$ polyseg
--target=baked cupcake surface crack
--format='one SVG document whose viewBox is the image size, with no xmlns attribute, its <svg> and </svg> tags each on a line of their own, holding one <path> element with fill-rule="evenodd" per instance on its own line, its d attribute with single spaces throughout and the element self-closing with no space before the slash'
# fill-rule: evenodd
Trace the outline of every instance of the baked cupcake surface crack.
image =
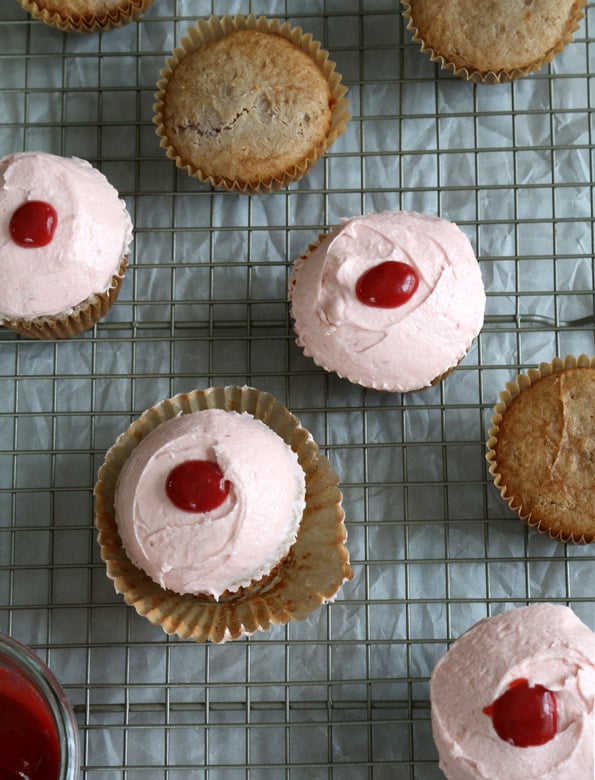
<svg viewBox="0 0 595 780">
<path fill-rule="evenodd" d="M 502 496 L 516 512 L 532 526 L 563 541 L 588 542 L 595 540 L 595 521 L 593 511 L 595 500 L 595 365 L 590 365 L 587 358 L 580 357 L 579 365 L 571 358 L 565 368 L 556 363 L 556 370 L 544 369 L 543 375 L 533 372 L 531 384 L 527 385 L 527 375 L 522 375 L 510 387 L 514 389 L 504 394 L 503 399 L 495 408 L 487 454 L 491 473 Z"/>
<path fill-rule="evenodd" d="M 206 175 L 220 175 L 229 179 L 253 179 L 266 175 L 281 176 L 287 167 L 304 159 L 311 147 L 319 145 L 329 132 L 331 120 L 330 91 L 328 83 L 315 63 L 293 43 L 282 37 L 251 30 L 238 30 L 229 36 L 210 43 L 184 58 L 173 71 L 164 101 L 166 133 L 181 155 L 189 158 L 200 157 L 202 169 Z M 220 134 L 225 130 L 233 133 L 233 151 Z M 303 118 L 305 114 L 310 118 L 306 123 Z"/>
<path fill-rule="evenodd" d="M 348 120 L 346 91 L 327 53 L 299 28 L 261 18 L 236 16 L 199 22 L 174 52 L 157 86 L 154 121 L 161 145 L 173 159 L 192 176 L 217 187 L 245 192 L 268 192 L 287 185 L 305 175 L 343 131 Z"/>
<path fill-rule="evenodd" d="M 259 90 L 255 96 L 246 95 L 244 99 L 246 105 L 239 109 L 236 114 L 225 119 L 219 115 L 216 109 L 206 106 L 202 109 L 199 122 L 186 122 L 174 126 L 172 117 L 172 126 L 178 133 L 193 132 L 205 139 L 213 138 L 226 131 L 231 131 L 240 120 L 257 121 L 263 124 L 270 124 L 276 116 L 283 123 L 283 118 L 275 114 L 271 102 L 266 94 Z M 290 123 L 284 122 L 287 127 Z"/>
</svg>

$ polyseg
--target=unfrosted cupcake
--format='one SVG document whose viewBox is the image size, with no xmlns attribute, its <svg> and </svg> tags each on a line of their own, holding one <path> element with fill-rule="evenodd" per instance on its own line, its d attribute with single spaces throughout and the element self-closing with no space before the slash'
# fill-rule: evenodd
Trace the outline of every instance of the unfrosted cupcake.
<svg viewBox="0 0 595 780">
<path fill-rule="evenodd" d="M 321 367 L 362 386 L 393 392 L 406 392 L 422 389 L 439 381 L 460 363 L 482 327 L 486 300 L 480 269 L 470 242 L 456 225 L 441 218 L 414 212 L 392 212 L 386 211 L 346 219 L 317 242 L 294 264 L 289 285 L 289 296 L 298 346 Z"/>
<path fill-rule="evenodd" d="M 117 591 L 141 614 L 170 633 L 197 640 L 226 641 L 307 616 L 314 609 L 334 597 L 345 580 L 352 576 L 345 544 L 346 535 L 338 479 L 310 435 L 293 415 L 270 395 L 249 387 L 212 388 L 176 396 L 145 412 L 111 448 L 98 474 L 96 518 L 102 555 Z"/>
<path fill-rule="evenodd" d="M 216 187 L 244 192 L 268 192 L 285 186 L 305 175 L 344 131 L 349 117 L 346 90 L 326 51 L 300 28 L 275 20 L 237 15 L 198 21 L 168 60 L 157 85 L 154 121 L 161 145 L 176 164 L 190 175 Z"/>
<path fill-rule="evenodd" d="M 593 478 L 595 455 L 595 360 L 582 355 L 577 358 L 571 356 L 540 364 L 539 368 L 520 375 L 500 395 L 492 417 L 486 456 L 490 465 L 489 470 L 502 497 L 517 514 L 532 527 L 564 542 L 589 543 L 595 540 L 595 484 Z"/>
<path fill-rule="evenodd" d="M 35 18 L 50 26 L 66 32 L 79 32 L 83 33 L 108 31 L 114 28 L 120 27 L 138 18 L 152 4 L 153 0 L 18 0 L 23 8 Z"/>
<path fill-rule="evenodd" d="M 124 202 L 104 175 L 88 162 L 77 158 L 67 158 L 41 152 L 23 152 L 10 155 L 0 160 L 0 317 L 3 325 L 29 338 L 42 339 L 67 338 L 88 329 L 108 312 L 116 298 L 124 277 L 132 235 L 132 223 Z"/>
<path fill-rule="evenodd" d="M 462 78 L 480 83 L 499 83 L 517 79 L 539 69 L 552 60 L 570 41 L 584 15 L 585 0 L 491 0 L 487 9 L 483 3 L 474 0 L 402 0 L 408 29 L 412 31 L 414 42 L 419 43 L 423 52 L 429 53 L 431 60 Z"/>
<path fill-rule="evenodd" d="M 592 780 L 595 768 L 595 633 L 566 606 L 550 604 L 536 604 L 529 607 L 518 607 L 479 622 L 457 640 L 440 660 L 433 671 L 430 688 L 433 737 L 439 753 L 441 768 L 448 780 L 485 780 L 489 778 L 522 780 Z"/>
</svg>

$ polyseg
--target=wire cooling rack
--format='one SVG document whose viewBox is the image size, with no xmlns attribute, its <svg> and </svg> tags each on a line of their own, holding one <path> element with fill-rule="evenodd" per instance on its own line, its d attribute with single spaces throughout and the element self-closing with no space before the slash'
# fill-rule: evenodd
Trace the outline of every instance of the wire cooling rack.
<svg viewBox="0 0 595 780">
<path fill-rule="evenodd" d="M 474 86 L 438 71 L 410 40 L 396 0 L 157 0 L 140 21 L 103 35 L 66 35 L 30 20 L 15 1 L 3 0 L 0 9 L 0 153 L 36 149 L 86 158 L 102 169 L 126 199 L 137 229 L 132 260 L 118 304 L 92 332 L 66 342 L 35 344 L 4 330 L 0 334 L 0 629 L 33 646 L 62 681 L 76 710 L 82 747 L 82 776 L 91 780 L 111 777 L 227 780 L 440 778 L 429 720 L 428 677 L 449 643 L 478 619 L 515 605 L 545 600 L 569 604 L 595 630 L 594 548 L 568 547 L 525 529 L 500 500 L 486 471 L 484 441 L 497 394 L 518 371 L 563 354 L 594 353 L 594 195 L 595 9 L 590 7 L 574 41 L 549 67 L 513 85 Z M 92 487 L 105 450 L 144 408 L 176 392 L 225 383 L 250 384 L 273 393 L 302 419 L 341 476 L 354 576 L 334 602 L 304 620 L 234 644 L 200 645 L 169 638 L 123 604 L 108 580 L 98 554 L 93 525 Z M 342 217 L 387 207 L 437 213 L 458 223 L 476 248 L 489 295 L 483 332 L 462 365 L 440 386 L 407 396 L 366 391 L 318 370 L 294 345 L 285 296 L 290 264 L 321 231 Z M 165 59 L 196 17 L 238 12 L 287 18 L 310 32 L 330 51 L 349 89 L 353 118 L 346 133 L 307 177 L 287 190 L 262 197 L 214 192 L 176 169 L 159 148 L 151 120 L 154 86 Z"/>
</svg>

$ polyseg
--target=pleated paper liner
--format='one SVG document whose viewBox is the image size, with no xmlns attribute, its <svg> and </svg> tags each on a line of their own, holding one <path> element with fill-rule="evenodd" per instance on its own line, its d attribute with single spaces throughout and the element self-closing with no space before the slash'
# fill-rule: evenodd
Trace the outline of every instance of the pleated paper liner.
<svg viewBox="0 0 595 780">
<path fill-rule="evenodd" d="M 121 262 L 117 273 L 112 276 L 110 287 L 103 293 L 95 294 L 73 308 L 71 312 L 48 316 L 41 316 L 30 319 L 18 318 L 6 319 L 1 323 L 6 327 L 29 339 L 46 340 L 65 339 L 79 334 L 89 329 L 109 312 L 119 293 L 128 263 L 128 254 Z"/>
<path fill-rule="evenodd" d="M 413 42 L 419 44 L 421 52 L 429 55 L 430 61 L 436 63 L 443 69 L 464 80 L 480 84 L 496 84 L 510 82 L 525 77 L 534 72 L 539 70 L 554 59 L 573 39 L 574 32 L 578 29 L 580 22 L 584 16 L 585 0 L 577 0 L 571 7 L 566 30 L 551 48 L 541 51 L 522 67 L 503 67 L 496 69 L 481 69 L 470 63 L 453 62 L 443 50 L 438 41 L 417 27 L 412 17 L 412 8 L 415 4 L 415 0 L 402 0 L 403 15 L 407 22 L 407 28 L 412 34 Z M 448 13 L 448 1 L 440 8 L 444 12 Z"/>
<path fill-rule="evenodd" d="M 113 7 L 97 12 L 68 11 L 68 3 L 63 0 L 18 0 L 22 7 L 34 18 L 64 32 L 89 33 L 104 32 L 117 28 L 137 19 L 149 8 L 154 0 L 122 0 Z"/>
<path fill-rule="evenodd" d="M 287 22 L 253 15 L 245 16 L 239 14 L 233 17 L 228 15 L 221 18 L 213 16 L 208 19 L 199 20 L 195 26 L 191 28 L 167 61 L 156 87 L 153 122 L 162 147 L 179 168 L 185 170 L 189 175 L 215 187 L 232 191 L 261 194 L 275 191 L 285 187 L 305 176 L 343 133 L 351 116 L 348 111 L 349 103 L 346 97 L 347 89 L 341 82 L 343 78 L 336 71 L 336 64 L 329 59 L 329 54 L 309 33 L 305 33 L 301 27 L 293 27 Z M 239 30 L 254 30 L 261 33 L 281 36 L 292 42 L 315 62 L 329 85 L 332 106 L 330 131 L 322 144 L 313 147 L 306 156 L 288 167 L 282 174 L 276 173 L 255 179 L 230 178 L 203 171 L 199 160 L 185 159 L 168 136 L 165 124 L 165 100 L 169 81 L 178 65 L 185 57 L 206 44 L 223 38 Z"/>
<path fill-rule="evenodd" d="M 248 387 L 217 387 L 181 394 L 160 403 L 148 410 L 120 437 L 109 451 L 99 472 L 95 488 L 96 504 L 95 519 L 102 558 L 116 590 L 137 613 L 163 629 L 166 633 L 197 641 L 224 642 L 269 629 L 273 625 L 306 618 L 315 609 L 334 598 L 344 582 L 352 577 L 346 545 L 346 531 L 337 476 L 308 431 L 301 426 L 298 419 L 270 394 Z M 138 442 L 160 423 L 173 417 L 209 408 L 250 413 L 278 434 L 296 453 L 306 476 L 306 506 L 295 543 L 286 558 L 268 575 L 246 588 L 223 594 L 217 602 L 211 595 L 180 595 L 164 589 L 131 563 L 122 546 L 114 516 L 114 493 L 120 469 Z"/>
<path fill-rule="evenodd" d="M 555 509 L 549 509 L 549 513 L 541 507 L 532 506 L 517 496 L 511 486 L 507 485 L 501 473 L 502 465 L 498 460 L 496 449 L 503 421 L 511 404 L 522 394 L 530 391 L 533 386 L 541 380 L 557 373 L 585 369 L 595 372 L 595 359 L 584 355 L 576 356 L 557 357 L 550 363 L 543 362 L 535 369 L 531 369 L 525 374 L 519 374 L 514 381 L 507 383 L 506 389 L 499 394 L 499 400 L 494 408 L 488 435 L 486 458 L 489 464 L 489 472 L 501 497 L 518 517 L 530 527 L 556 540 L 578 544 L 586 544 L 595 541 L 595 514 L 588 498 L 578 497 L 578 501 L 585 514 L 592 517 L 591 528 L 583 526 L 577 518 L 575 528 L 568 522 L 557 517 Z M 592 482 L 592 473 L 581 474 L 587 488 Z M 547 447 L 547 436 L 534 445 Z M 559 418 L 560 410 L 553 410 L 552 415 L 555 419 Z M 521 480 L 522 476 L 517 473 L 514 478 L 517 483 Z M 535 415 L 535 427 L 541 420 Z M 591 436 L 595 441 L 595 424 Z M 593 385 L 595 391 L 595 373 L 593 373 Z M 526 416 L 530 418 L 530 409 Z"/>
</svg>

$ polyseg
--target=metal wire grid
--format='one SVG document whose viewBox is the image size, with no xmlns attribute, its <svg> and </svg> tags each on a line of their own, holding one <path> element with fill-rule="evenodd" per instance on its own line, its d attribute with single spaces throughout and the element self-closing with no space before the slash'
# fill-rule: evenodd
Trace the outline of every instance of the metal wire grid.
<svg viewBox="0 0 595 780">
<path fill-rule="evenodd" d="M 68 342 L 37 344 L 0 332 L 0 628 L 34 647 L 64 683 L 79 718 L 84 778 L 269 778 L 440 779 L 429 723 L 428 680 L 433 665 L 453 639 L 479 618 L 515 604 L 544 600 L 567 602 L 595 629 L 593 554 L 591 548 L 568 548 L 525 530 L 503 507 L 486 474 L 483 442 L 496 394 L 518 371 L 559 354 L 593 353 L 593 76 L 592 7 L 573 44 L 550 67 L 517 84 L 478 88 L 438 72 L 410 41 L 395 0 L 297 0 L 231 3 L 158 0 L 140 22 L 102 36 L 66 36 L 35 22 L 6 0 L 0 11 L 0 153 L 32 148 L 83 157 L 97 164 L 126 198 L 136 225 L 134 252 L 120 300 L 96 330 Z M 136 414 L 159 399 L 195 386 L 248 383 L 272 392 L 302 418 L 342 477 L 354 577 L 336 601 L 307 620 L 223 647 L 169 640 L 115 597 L 98 556 L 92 524 L 92 484 L 105 451 Z M 488 291 L 487 325 L 461 367 L 442 386 L 407 396 L 369 393 L 316 369 L 294 346 L 285 297 L 289 265 L 318 233 L 344 216 L 386 207 L 436 212 L 458 222 L 476 246 Z M 287 17 L 324 42 L 349 88 L 354 118 L 346 134 L 306 179 L 284 192 L 260 198 L 215 193 L 177 171 L 157 146 L 151 122 L 154 84 L 166 56 L 197 16 L 228 11 Z"/>
</svg>

